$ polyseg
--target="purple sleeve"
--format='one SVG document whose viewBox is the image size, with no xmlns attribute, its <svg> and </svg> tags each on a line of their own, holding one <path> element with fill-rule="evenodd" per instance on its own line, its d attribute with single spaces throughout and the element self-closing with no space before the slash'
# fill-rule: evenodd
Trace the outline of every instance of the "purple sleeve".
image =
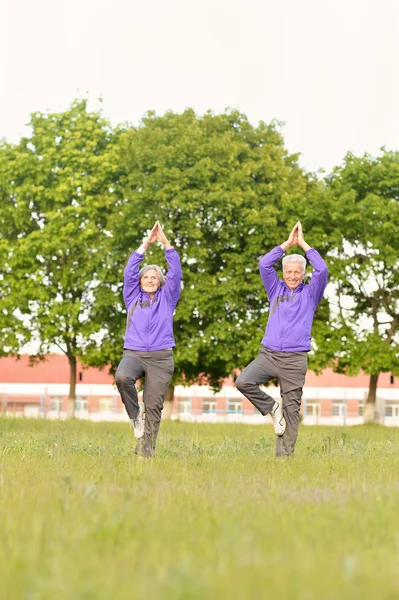
<svg viewBox="0 0 399 600">
<path fill-rule="evenodd" d="M 260 259 L 259 264 L 259 269 L 262 280 L 269 299 L 273 296 L 279 283 L 279 279 L 276 272 L 274 268 L 274 264 L 282 257 L 284 253 L 282 247 L 278 246 L 266 254 Z"/>
<path fill-rule="evenodd" d="M 177 304 L 181 290 L 182 270 L 179 256 L 177 252 L 173 247 L 164 251 L 165 257 L 168 264 L 168 270 L 166 276 L 166 281 L 164 287 L 165 293 L 171 301 L 174 307 Z"/>
<path fill-rule="evenodd" d="M 323 297 L 328 280 L 328 269 L 324 260 L 318 252 L 314 248 L 310 248 L 306 253 L 307 258 L 314 269 L 309 286 L 309 290 L 316 306 L 317 306 Z"/>
<path fill-rule="evenodd" d="M 134 251 L 130 256 L 127 264 L 124 271 L 124 279 L 123 296 L 126 308 L 128 309 L 134 298 L 138 294 L 140 290 L 139 279 L 139 265 L 143 259 L 144 255 Z"/>
</svg>

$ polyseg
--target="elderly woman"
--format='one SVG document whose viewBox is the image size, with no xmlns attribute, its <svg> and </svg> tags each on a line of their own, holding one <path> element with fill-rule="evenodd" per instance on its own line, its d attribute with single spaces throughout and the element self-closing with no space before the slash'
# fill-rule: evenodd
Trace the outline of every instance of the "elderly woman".
<svg viewBox="0 0 399 600">
<path fill-rule="evenodd" d="M 149 235 L 138 249 L 131 254 L 124 272 L 124 283 L 123 294 L 127 312 L 127 322 L 123 357 L 118 367 L 115 377 L 117 386 L 134 431 L 134 435 L 139 441 L 136 448 L 136 452 L 148 457 L 153 455 L 161 419 L 163 404 L 174 369 L 172 350 L 175 345 L 173 334 L 173 314 L 180 295 L 180 289 L 182 274 L 179 256 L 167 239 L 157 220 Z M 148 265 L 139 270 L 139 266 L 148 247 L 158 239 L 164 246 L 164 253 L 169 268 L 165 277 L 158 265 Z M 145 410 L 145 420 L 142 406 L 139 402 L 135 382 L 145 376 L 143 399 Z"/>
</svg>

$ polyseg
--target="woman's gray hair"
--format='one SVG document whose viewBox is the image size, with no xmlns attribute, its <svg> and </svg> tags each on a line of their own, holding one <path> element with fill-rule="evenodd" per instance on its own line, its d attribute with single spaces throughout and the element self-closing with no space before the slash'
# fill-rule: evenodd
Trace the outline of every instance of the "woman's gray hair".
<svg viewBox="0 0 399 600">
<path fill-rule="evenodd" d="M 307 261 L 306 260 L 302 255 L 296 254 L 292 254 L 285 256 L 282 261 L 283 271 L 284 273 L 284 268 L 287 263 L 299 263 L 301 264 L 303 269 L 303 273 L 305 273 Z"/>
<path fill-rule="evenodd" d="M 157 273 L 160 281 L 160 286 L 162 287 L 165 283 L 166 279 L 163 273 L 158 265 L 146 265 L 140 270 L 139 275 L 139 280 L 141 283 L 141 280 L 144 275 L 147 271 L 152 269 L 156 270 Z"/>
</svg>

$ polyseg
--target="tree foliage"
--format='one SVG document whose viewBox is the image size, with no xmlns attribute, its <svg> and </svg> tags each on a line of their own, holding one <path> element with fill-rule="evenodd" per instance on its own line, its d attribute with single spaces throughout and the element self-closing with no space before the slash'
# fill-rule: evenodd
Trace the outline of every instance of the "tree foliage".
<svg viewBox="0 0 399 600">
<path fill-rule="evenodd" d="M 35 113 L 30 117 L 31 135 L 15 145 L 3 144 L 0 150 L 0 186 L 2 203 L 0 208 L 1 264 L 3 316 L 5 328 L 5 351 L 18 353 L 21 342 L 36 340 L 39 355 L 47 353 L 52 345 L 57 345 L 67 356 L 71 366 L 71 401 L 75 398 L 76 356 L 84 353 L 87 342 L 101 330 L 102 324 L 92 318 L 92 308 L 100 287 L 109 233 L 106 227 L 109 212 L 112 208 L 119 174 L 117 136 L 99 113 L 89 113 L 85 100 L 74 102 L 68 110 L 62 113 L 50 114 Z"/>
<path fill-rule="evenodd" d="M 122 295 L 123 270 L 130 252 L 138 247 L 144 235 L 158 218 L 182 259 L 184 288 L 175 314 L 175 381 L 194 382 L 205 376 L 216 387 L 224 377 L 245 366 L 255 356 L 267 322 L 268 303 L 258 272 L 258 260 L 264 253 L 285 240 L 294 222 L 301 219 L 306 240 L 326 257 L 338 301 L 331 316 L 327 299 L 318 308 L 313 330 L 317 351 L 310 356 L 310 367 L 318 371 L 329 364 L 342 373 L 354 374 L 362 370 L 371 375 L 369 403 L 373 404 L 378 373 L 387 371 L 398 375 L 398 324 L 399 302 L 398 247 L 399 153 L 384 151 L 378 158 L 347 155 L 346 160 L 323 182 L 302 171 L 295 155 L 288 155 L 278 123 L 253 125 L 238 111 L 198 116 L 191 110 L 159 116 L 149 112 L 139 126 L 113 130 L 101 114 L 89 112 L 86 101 L 75 101 L 67 111 L 54 114 L 33 113 L 31 120 L 31 135 L 14 145 L 3 142 L 0 147 L 0 277 L 2 353 L 17 352 L 26 341 L 38 339 L 38 355 L 45 354 L 54 343 L 68 355 L 72 374 L 77 355 L 88 364 L 116 367 L 121 356 L 125 323 Z M 144 261 L 165 265 L 161 248 L 152 246 Z"/>
<path fill-rule="evenodd" d="M 336 352 L 336 370 L 353 375 L 362 370 L 371 376 L 368 402 L 374 411 L 376 385 L 379 373 L 387 371 L 399 376 L 398 344 L 399 340 L 399 244 L 398 238 L 399 224 L 399 153 L 383 151 L 380 157 L 374 158 L 368 155 L 358 157 L 348 154 L 343 166 L 335 169 L 327 181 L 331 207 L 331 233 L 333 248 L 330 253 L 330 263 L 333 278 L 336 284 L 338 302 L 333 336 L 341 341 Z"/>
<path fill-rule="evenodd" d="M 110 276 L 106 284 L 108 290 L 121 288 L 123 268 L 130 252 L 138 246 L 144 233 L 159 218 L 168 237 L 180 253 L 182 261 L 184 288 L 176 312 L 174 329 L 177 344 L 175 354 L 176 380 L 194 381 L 205 374 L 214 386 L 223 378 L 253 359 L 260 344 L 267 318 L 268 302 L 259 277 L 258 260 L 261 255 L 285 240 L 292 226 L 301 216 L 300 211 L 310 199 L 320 195 L 320 185 L 306 175 L 298 165 L 296 156 L 288 155 L 277 123 L 251 125 L 245 116 L 235 111 L 198 117 L 191 109 L 181 114 L 167 113 L 161 117 L 149 112 L 139 127 L 129 129 L 120 137 L 123 174 L 121 181 L 123 196 L 117 203 L 109 225 L 113 238 L 107 259 Z M 100 349 L 92 348 L 91 360 L 99 365 L 106 355 L 115 365 L 119 359 L 124 325 L 120 315 L 120 298 L 117 302 L 107 307 L 103 301 L 97 317 L 107 325 Z M 164 262 L 160 249 L 147 253 L 146 262 Z"/>
</svg>

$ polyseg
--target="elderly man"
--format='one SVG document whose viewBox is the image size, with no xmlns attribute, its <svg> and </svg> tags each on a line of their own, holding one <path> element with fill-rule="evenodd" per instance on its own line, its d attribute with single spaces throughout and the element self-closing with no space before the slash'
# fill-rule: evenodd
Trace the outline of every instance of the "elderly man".
<svg viewBox="0 0 399 600">
<path fill-rule="evenodd" d="M 270 309 L 267 327 L 258 356 L 241 374 L 236 381 L 236 386 L 263 415 L 271 414 L 277 439 L 276 456 L 293 455 L 298 433 L 300 405 L 307 368 L 307 352 L 311 350 L 311 331 L 315 310 L 322 298 L 327 284 L 328 272 L 326 264 L 318 252 L 304 241 L 301 223 L 297 222 L 290 234 L 288 240 L 262 257 L 259 263 L 260 274 L 270 302 Z M 310 283 L 304 284 L 306 260 L 302 255 L 293 254 L 283 257 L 283 281 L 279 280 L 273 266 L 282 256 L 285 251 L 296 244 L 302 248 L 314 270 Z M 267 383 L 271 378 L 277 378 L 280 385 L 282 401 L 277 401 L 260 389 L 259 385 Z"/>
</svg>

